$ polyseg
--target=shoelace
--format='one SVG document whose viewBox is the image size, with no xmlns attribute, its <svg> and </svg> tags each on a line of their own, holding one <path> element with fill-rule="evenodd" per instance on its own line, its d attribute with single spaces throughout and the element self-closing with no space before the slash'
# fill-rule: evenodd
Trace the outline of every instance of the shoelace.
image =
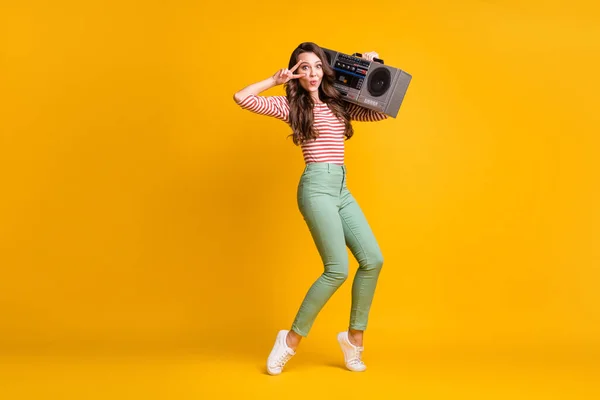
<svg viewBox="0 0 600 400">
<path fill-rule="evenodd" d="M 280 356 L 276 361 L 276 365 L 279 367 L 283 367 L 288 360 L 292 357 L 292 354 L 291 354 L 286 351 L 282 354 Z"/>
<path fill-rule="evenodd" d="M 359 365 L 363 367 L 364 363 L 361 358 L 362 356 L 363 348 L 354 348 L 354 354 L 350 360 L 348 360 L 347 364 L 351 366 L 357 366 Z"/>
</svg>

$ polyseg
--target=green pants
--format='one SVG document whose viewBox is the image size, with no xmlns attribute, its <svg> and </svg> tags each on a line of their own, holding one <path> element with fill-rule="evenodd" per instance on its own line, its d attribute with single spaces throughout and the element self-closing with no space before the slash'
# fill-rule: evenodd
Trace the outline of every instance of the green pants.
<svg viewBox="0 0 600 400">
<path fill-rule="evenodd" d="M 383 262 L 381 251 L 370 227 L 361 209 L 346 186 L 346 167 L 329 163 L 307 163 L 299 183 L 297 194 L 298 206 L 308 226 L 324 265 L 324 272 L 310 288 L 301 305 L 291 328 L 301 336 L 307 336 L 318 314 L 329 299 L 348 277 L 348 256 L 346 245 L 360 264 L 352 285 L 352 302 L 350 315 L 349 328 L 359 330 L 365 330 L 378 278 Z"/>
</svg>

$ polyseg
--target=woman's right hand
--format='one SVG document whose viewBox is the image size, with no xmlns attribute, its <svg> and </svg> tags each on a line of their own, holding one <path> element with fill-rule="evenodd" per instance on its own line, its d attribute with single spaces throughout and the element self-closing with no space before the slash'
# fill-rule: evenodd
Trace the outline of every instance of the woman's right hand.
<svg viewBox="0 0 600 400">
<path fill-rule="evenodd" d="M 286 69 L 282 69 L 276 72 L 272 77 L 277 85 L 285 84 L 290 80 L 300 78 L 305 76 L 305 74 L 295 74 L 293 73 L 303 61 L 299 61 L 291 70 Z"/>
</svg>

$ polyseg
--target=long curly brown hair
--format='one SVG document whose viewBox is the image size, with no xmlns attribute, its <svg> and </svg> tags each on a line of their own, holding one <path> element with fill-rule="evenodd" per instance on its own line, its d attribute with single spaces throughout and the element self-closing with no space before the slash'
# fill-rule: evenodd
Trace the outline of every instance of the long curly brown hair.
<svg viewBox="0 0 600 400">
<path fill-rule="evenodd" d="M 292 69 L 294 65 L 298 62 L 297 58 L 299 54 L 306 52 L 313 52 L 322 62 L 323 77 L 319 89 L 319 98 L 328 105 L 333 114 L 344 122 L 346 140 L 351 138 L 354 132 L 350 121 L 350 117 L 346 107 L 346 102 L 341 99 L 341 95 L 333 85 L 335 78 L 335 74 L 328 61 L 325 52 L 316 44 L 312 42 L 302 42 L 292 53 L 289 62 L 288 69 Z M 313 127 L 314 121 L 313 111 L 314 105 L 314 101 L 308 92 L 300 84 L 297 79 L 291 79 L 284 85 L 288 102 L 290 107 L 289 122 L 293 133 L 289 136 L 292 136 L 294 144 L 298 145 L 317 138 L 318 134 Z"/>
</svg>

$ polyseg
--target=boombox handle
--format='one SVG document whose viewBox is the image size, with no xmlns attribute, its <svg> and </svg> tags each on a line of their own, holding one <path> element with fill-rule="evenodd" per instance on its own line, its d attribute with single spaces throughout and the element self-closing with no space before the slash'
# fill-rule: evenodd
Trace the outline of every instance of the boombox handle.
<svg viewBox="0 0 600 400">
<path fill-rule="evenodd" d="M 384 60 L 382 59 L 377 58 L 373 58 L 373 61 L 376 62 L 383 64 L 384 64 Z M 359 57 L 359 58 L 362 57 L 362 53 L 355 53 L 353 54 L 352 55 L 352 56 Z"/>
</svg>

